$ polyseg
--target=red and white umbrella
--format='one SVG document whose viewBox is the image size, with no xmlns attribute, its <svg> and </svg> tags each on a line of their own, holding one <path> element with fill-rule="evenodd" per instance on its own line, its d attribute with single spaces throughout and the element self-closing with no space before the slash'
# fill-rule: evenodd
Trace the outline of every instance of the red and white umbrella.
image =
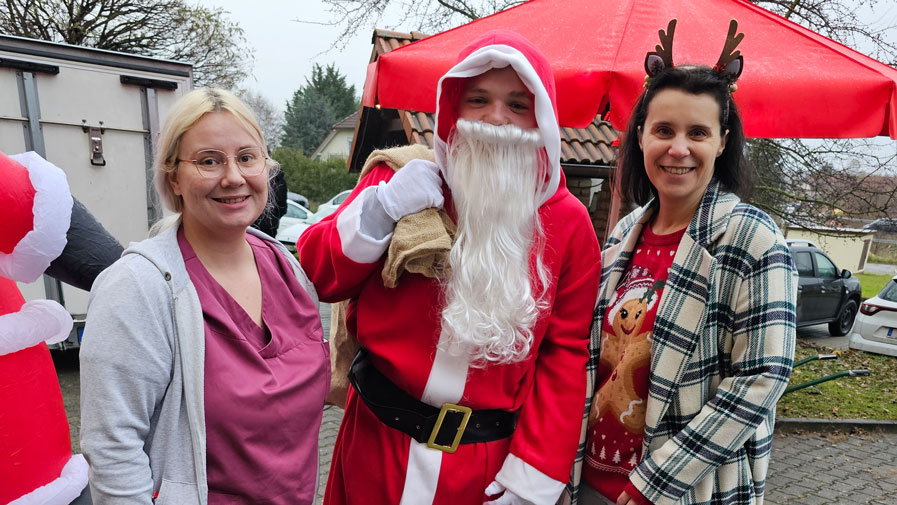
<svg viewBox="0 0 897 505">
<path fill-rule="evenodd" d="M 382 56 L 369 66 L 362 104 L 434 113 L 437 81 L 456 61 L 458 52 L 472 40 L 488 30 L 500 28 L 517 31 L 542 50 L 550 62 L 557 82 L 558 108 L 561 126 L 582 128 L 591 122 L 599 111 L 610 105 L 608 118 L 617 129 L 624 129 L 631 109 L 643 88 L 645 55 L 659 42 L 658 30 L 666 28 L 671 18 L 679 19 L 672 50 L 675 64 L 715 64 L 724 44 L 731 19 L 737 19 L 739 31 L 746 35 L 738 48 L 744 56 L 744 70 L 734 97 L 742 112 L 747 137 L 856 138 L 884 135 L 897 139 L 897 70 L 744 0 L 532 0 L 518 6 L 409 44 Z"/>
</svg>

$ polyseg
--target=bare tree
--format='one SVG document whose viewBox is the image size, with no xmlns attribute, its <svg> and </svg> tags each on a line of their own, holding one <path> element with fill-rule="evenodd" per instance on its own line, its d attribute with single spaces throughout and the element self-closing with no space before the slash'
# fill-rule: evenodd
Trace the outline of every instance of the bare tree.
<svg viewBox="0 0 897 505">
<path fill-rule="evenodd" d="M 378 28 L 413 30 L 435 33 L 523 3 L 522 0 L 322 0 L 332 20 L 320 24 L 340 27 L 340 33 L 336 41 L 336 46 L 343 47 L 350 36 L 360 30 Z M 864 53 L 891 65 L 897 65 L 897 40 L 894 36 L 895 21 L 884 16 L 893 5 L 893 0 L 750 0 L 756 4 L 791 20 L 803 26 L 854 48 L 868 48 Z M 388 10 L 394 20 L 380 26 Z"/>
<path fill-rule="evenodd" d="M 349 38 L 359 30 L 370 30 L 377 28 L 414 30 L 435 33 L 506 9 L 525 2 L 522 0 L 438 0 L 434 1 L 418 0 L 321 0 L 331 17 L 332 21 L 314 24 L 322 24 L 339 27 L 339 35 L 335 41 L 335 47 L 344 48 L 348 42 Z M 389 20 L 395 20 L 383 24 L 384 16 L 389 11 Z"/>
<path fill-rule="evenodd" d="M 247 76 L 253 64 L 253 51 L 249 48 L 243 31 L 237 22 L 228 19 L 227 12 L 220 8 L 210 8 L 188 4 L 183 0 L 0 0 L 0 32 L 20 36 L 142 55 L 185 61 L 194 64 L 194 78 L 197 85 L 215 85 L 232 88 Z"/>
<path fill-rule="evenodd" d="M 750 0 L 755 4 L 778 14 L 807 28 L 855 49 L 862 49 L 863 53 L 892 66 L 897 65 L 897 37 L 895 37 L 895 16 L 893 0 Z M 886 18 L 890 11 L 891 19 Z"/>
<path fill-rule="evenodd" d="M 272 152 L 279 144 L 283 129 L 284 118 L 282 113 L 276 108 L 272 102 L 258 92 L 248 89 L 242 89 L 237 91 L 237 95 L 248 105 L 255 115 L 261 127 L 264 140 L 269 151 Z"/>
<path fill-rule="evenodd" d="M 809 141 L 797 139 L 754 139 L 749 142 L 748 154 L 755 171 L 752 201 L 782 222 L 808 225 L 827 221 L 831 215 L 859 218 L 897 215 L 897 178 L 895 157 L 873 141 L 864 139 Z M 893 66 L 897 66 L 897 19 L 892 0 L 751 0 L 753 3 Z M 341 28 L 335 45 L 342 45 L 359 30 L 367 30 L 382 22 L 388 10 L 395 22 L 380 27 L 410 29 L 434 33 L 522 3 L 510 0 L 323 0 L 332 19 L 324 23 Z M 894 152 L 893 141 L 889 152 Z"/>
<path fill-rule="evenodd" d="M 805 141 L 797 139 L 754 139 L 749 141 L 748 156 L 754 171 L 754 192 L 751 201 L 782 222 L 804 226 L 823 224 L 842 226 L 859 226 L 875 217 L 894 216 L 897 208 L 897 156 L 891 148 L 888 153 L 882 143 L 867 139 L 829 139 L 818 141 Z"/>
<path fill-rule="evenodd" d="M 823 141 L 805 141 L 797 139 L 757 139 L 749 142 L 749 153 L 754 169 L 755 181 L 753 202 L 783 222 L 806 226 L 822 223 L 840 225 L 861 223 L 863 219 L 884 216 L 897 216 L 897 172 L 893 144 L 888 154 L 879 142 L 867 139 L 830 139 Z M 874 0 L 750 0 L 758 5 L 814 31 L 862 52 L 892 66 L 897 66 L 897 29 L 892 1 Z M 886 17 L 891 8 L 891 20 Z"/>
</svg>

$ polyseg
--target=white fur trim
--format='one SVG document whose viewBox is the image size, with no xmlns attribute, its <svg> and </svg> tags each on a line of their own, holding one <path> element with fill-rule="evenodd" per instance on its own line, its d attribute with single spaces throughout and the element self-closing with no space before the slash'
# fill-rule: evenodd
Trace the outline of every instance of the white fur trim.
<svg viewBox="0 0 897 505">
<path fill-rule="evenodd" d="M 458 403 L 463 395 L 469 367 L 466 358 L 451 355 L 442 349 L 449 335 L 444 331 L 440 335 L 440 340 L 421 401 L 436 407 L 441 407 L 443 403 Z M 408 465 L 400 505 L 416 505 L 431 504 L 434 500 L 440 472 L 442 452 L 429 448 L 424 444 L 412 440 L 409 449 Z"/>
<path fill-rule="evenodd" d="M 376 198 L 376 187 L 372 186 L 364 189 L 341 213 L 337 219 L 337 227 L 343 254 L 350 259 L 358 263 L 373 263 L 381 257 L 388 247 L 391 239 L 392 233 L 379 240 L 364 234 L 361 230 L 361 215 L 365 200 L 369 198 Z"/>
<path fill-rule="evenodd" d="M 33 152 L 29 152 L 9 157 L 28 168 L 31 183 L 35 191 L 33 207 L 34 220 L 33 227 L 15 247 L 11 254 L 0 253 L 0 275 L 22 282 L 33 282 L 47 269 L 52 261 L 61 254 L 66 244 L 66 233 L 69 229 L 73 202 L 64 172 Z"/>
<path fill-rule="evenodd" d="M 440 336 L 440 341 L 436 351 L 434 361 L 421 400 L 426 403 L 436 407 L 441 407 L 443 403 L 457 403 L 462 398 L 466 382 L 469 366 L 467 357 L 454 356 L 443 350 L 449 338 L 447 331 L 443 330 Z"/>
<path fill-rule="evenodd" d="M 412 439 L 410 442 L 408 462 L 400 505 L 419 505 L 432 504 L 435 498 L 443 452 L 429 449 L 425 444 Z"/>
<path fill-rule="evenodd" d="M 437 126 L 441 117 L 439 110 L 443 82 L 447 78 L 467 78 L 477 76 L 495 68 L 512 67 L 525 85 L 534 96 L 536 120 L 544 142 L 547 155 L 551 165 L 551 175 L 548 183 L 539 199 L 539 206 L 548 200 L 558 189 L 560 178 L 560 131 L 553 105 L 540 77 L 526 57 L 519 50 L 507 45 L 497 44 L 485 46 L 473 52 L 447 72 L 440 80 L 437 86 L 437 107 L 436 116 Z M 444 176 L 449 180 L 444 171 L 447 166 L 447 148 L 446 139 L 439 138 L 437 128 L 435 156 Z"/>
<path fill-rule="evenodd" d="M 501 469 L 496 476 L 495 480 L 516 495 L 529 501 L 536 505 L 554 505 L 565 488 L 565 483 L 554 480 L 513 454 L 508 454 Z"/>
<path fill-rule="evenodd" d="M 25 303 L 19 311 L 0 316 L 0 355 L 10 354 L 33 346 L 43 341 L 49 344 L 57 343 L 67 338 L 73 327 L 73 321 L 66 309 L 56 302 L 51 300 L 34 300 Z"/>
<path fill-rule="evenodd" d="M 35 490 L 12 501 L 8 505 L 68 505 L 80 495 L 88 483 L 88 464 L 82 454 L 78 454 L 71 457 L 62 470 L 59 478 Z"/>
</svg>

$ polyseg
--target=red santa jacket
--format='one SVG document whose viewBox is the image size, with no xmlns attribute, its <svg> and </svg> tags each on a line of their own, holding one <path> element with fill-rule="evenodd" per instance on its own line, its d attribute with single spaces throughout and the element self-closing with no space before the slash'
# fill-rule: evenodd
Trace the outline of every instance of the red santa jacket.
<svg viewBox="0 0 897 505">
<path fill-rule="evenodd" d="M 600 265 L 597 240 L 583 205 L 563 185 L 539 210 L 547 242 L 543 260 L 552 278 L 548 300 L 549 306 L 534 330 L 533 350 L 525 362 L 468 370 L 461 403 L 475 409 L 521 410 L 518 425 L 510 443 L 511 467 L 519 468 L 518 476 L 535 484 L 539 478 L 526 477 L 538 474 L 558 484 L 556 499 L 571 469 L 578 442 L 584 390 L 589 325 L 599 280 Z M 405 272 L 397 288 L 386 288 L 381 280 L 382 254 L 373 257 L 374 247 L 358 232 L 356 214 L 361 206 L 352 204 L 362 191 L 390 178 L 394 171 L 382 164 L 364 178 L 339 212 L 310 228 L 299 238 L 299 257 L 323 301 L 353 300 L 349 307 L 348 328 L 369 351 L 377 368 L 408 393 L 422 399 L 431 374 L 440 332 L 440 320 L 444 302 L 440 281 Z"/>
</svg>

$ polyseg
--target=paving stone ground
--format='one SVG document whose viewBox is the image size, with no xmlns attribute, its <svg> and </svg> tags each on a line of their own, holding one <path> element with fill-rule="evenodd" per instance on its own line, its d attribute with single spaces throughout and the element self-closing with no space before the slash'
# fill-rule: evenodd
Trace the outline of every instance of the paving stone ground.
<svg viewBox="0 0 897 505">
<path fill-rule="evenodd" d="M 799 433 L 779 434 L 775 437 L 767 484 L 765 505 L 897 505 L 897 433 L 836 433 Z M 53 352 L 71 428 L 74 452 L 80 452 L 78 445 L 78 430 L 80 426 L 77 352 L 69 351 L 65 353 Z M 343 411 L 336 407 L 325 407 L 320 434 L 320 480 L 317 503 L 321 503 L 332 456 L 333 447 Z M 832 347 L 840 347 L 841 341 L 827 340 L 828 336 L 822 326 L 799 330 L 799 337 Z M 329 307 L 322 303 L 322 317 L 325 333 L 329 333 Z"/>
<path fill-rule="evenodd" d="M 812 433 L 778 434 L 774 440 L 765 503 L 769 505 L 897 505 L 897 433 L 869 433 Z"/>
<path fill-rule="evenodd" d="M 321 429 L 319 436 L 319 450 L 320 454 L 319 465 L 319 485 L 317 495 L 317 504 L 321 504 L 323 499 L 324 492 L 333 452 L 333 448 L 341 419 L 343 414 L 343 410 L 334 406 L 326 406 L 324 410 L 323 419 Z"/>
<path fill-rule="evenodd" d="M 777 434 L 774 440 L 768 478 L 765 505 L 897 505 L 897 433 L 867 433 L 799 433 Z M 326 407 L 319 441 L 321 453 L 320 480 L 318 504 L 322 499 L 334 443 L 343 410 L 336 407 Z"/>
</svg>

